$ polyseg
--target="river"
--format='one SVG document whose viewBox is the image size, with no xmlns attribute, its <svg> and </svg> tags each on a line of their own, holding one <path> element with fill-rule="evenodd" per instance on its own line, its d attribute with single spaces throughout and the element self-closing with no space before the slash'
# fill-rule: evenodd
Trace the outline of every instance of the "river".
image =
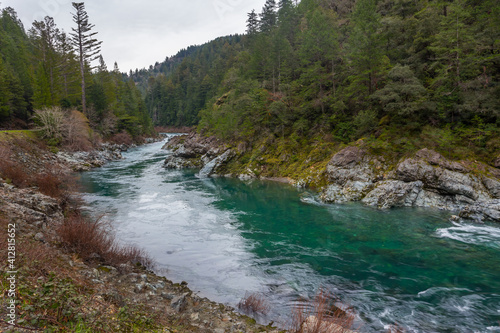
<svg viewBox="0 0 500 333">
<path fill-rule="evenodd" d="M 300 300 L 313 299 L 318 289 L 328 290 L 354 309 L 357 315 L 356 324 L 360 332 L 382 332 L 395 322 L 409 332 L 500 332 L 500 224 L 453 223 L 449 219 L 450 213 L 429 209 L 398 209 L 380 211 L 357 204 L 327 205 L 320 203 L 313 193 L 280 183 L 219 178 L 215 179 L 198 178 L 195 170 L 167 170 L 161 167 L 168 152 L 160 149 L 164 143 L 155 143 L 132 149 L 124 154 L 125 158 L 81 175 L 84 198 L 89 208 L 96 214 L 106 213 L 106 218 L 111 219 L 119 240 L 145 248 L 158 263 L 158 268 L 173 282 L 187 281 L 193 291 L 212 300 L 235 306 L 247 292 L 262 294 L 271 306 L 271 312 L 259 321 L 271 321 L 283 325 L 288 322 L 294 306 Z"/>
</svg>

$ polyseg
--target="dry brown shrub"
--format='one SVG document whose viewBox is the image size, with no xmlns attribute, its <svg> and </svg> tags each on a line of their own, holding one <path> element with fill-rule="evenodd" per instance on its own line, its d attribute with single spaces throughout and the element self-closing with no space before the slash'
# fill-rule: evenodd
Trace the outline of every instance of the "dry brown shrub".
<svg viewBox="0 0 500 333">
<path fill-rule="evenodd" d="M 131 245 L 125 246 L 119 245 L 114 236 L 108 223 L 104 222 L 102 217 L 95 220 L 91 220 L 83 216 L 77 212 L 73 212 L 56 231 L 61 239 L 61 246 L 66 250 L 78 254 L 83 260 L 90 261 L 99 261 L 103 263 L 115 266 L 131 262 L 135 264 L 138 263 L 150 269 L 154 267 L 154 262 L 145 251 L 136 247 Z"/>
<path fill-rule="evenodd" d="M 132 245 L 119 245 L 115 244 L 108 253 L 106 259 L 108 263 L 112 265 L 117 266 L 124 263 L 131 262 L 135 264 L 139 264 L 149 269 L 153 269 L 156 265 L 154 261 L 145 250 L 136 246 Z"/>
<path fill-rule="evenodd" d="M 12 151 L 8 146 L 0 145 L 0 177 L 11 183 L 16 186 L 20 187 L 24 187 L 28 185 L 30 181 L 30 177 L 21 164 L 14 160 Z"/>
<path fill-rule="evenodd" d="M 258 313 L 263 314 L 267 314 L 271 308 L 263 297 L 259 295 L 254 293 L 248 294 L 246 293 L 244 298 L 238 303 L 238 308 L 246 313 L 251 313 L 256 314 Z"/>
<path fill-rule="evenodd" d="M 128 133 L 126 132 L 121 132 L 119 133 L 114 135 L 108 140 L 113 143 L 121 145 L 122 144 L 129 145 L 133 144 L 133 140 L 132 136 Z"/>
<path fill-rule="evenodd" d="M 355 315 L 351 308 L 340 303 L 336 297 L 330 293 L 323 290 L 320 290 L 312 303 L 301 303 L 294 307 L 292 315 L 292 322 L 290 326 L 290 331 L 296 333 L 344 333 L 351 329 L 355 319 Z"/>
<path fill-rule="evenodd" d="M 80 214 L 73 211 L 65 220 L 63 224 L 57 229 L 57 233 L 60 237 L 62 247 L 68 251 L 76 253 L 84 260 L 89 260 L 98 258 L 103 258 L 106 253 L 113 245 L 113 240 L 107 231 L 107 227 L 101 218 L 94 221 L 88 220 Z"/>
<path fill-rule="evenodd" d="M 394 325 L 390 325 L 386 332 L 387 333 L 405 333 L 406 331 L 405 329 L 398 324 L 392 324 Z"/>
<path fill-rule="evenodd" d="M 52 167 L 47 166 L 43 172 L 38 174 L 34 176 L 34 182 L 38 187 L 40 192 L 44 194 L 56 198 L 63 196 L 65 181 L 70 179 L 60 168 Z"/>
<path fill-rule="evenodd" d="M 93 147 L 90 136 L 91 131 L 88 120 L 84 114 L 78 111 L 74 110 L 70 111 L 68 116 L 65 120 L 66 132 L 64 142 L 64 148 L 74 151 L 89 151 L 93 149 Z"/>
<path fill-rule="evenodd" d="M 32 184 L 38 187 L 39 191 L 44 194 L 52 197 L 58 200 L 62 208 L 65 209 L 70 205 L 77 206 L 78 196 L 73 193 L 79 188 L 79 186 L 75 175 L 68 172 L 59 166 L 46 164 L 43 168 L 43 171 L 33 176 Z"/>
</svg>

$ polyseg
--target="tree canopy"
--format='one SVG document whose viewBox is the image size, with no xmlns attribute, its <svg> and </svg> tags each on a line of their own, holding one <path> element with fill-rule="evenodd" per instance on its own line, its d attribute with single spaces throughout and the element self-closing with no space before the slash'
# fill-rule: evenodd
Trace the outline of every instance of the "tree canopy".
<svg viewBox="0 0 500 333">
<path fill-rule="evenodd" d="M 70 36 L 59 29 L 53 18 L 47 16 L 41 21 L 35 21 L 27 33 L 13 8 L 6 8 L 1 11 L 0 22 L 0 127 L 26 127 L 31 122 L 34 111 L 50 107 L 61 107 L 67 109 L 79 109 L 85 112 L 93 128 L 106 136 L 125 130 L 134 136 L 152 132 L 152 123 L 147 112 L 143 97 L 132 80 L 120 73 L 116 64 L 113 72 L 108 70 L 103 58 L 99 54 L 100 42 L 93 37 L 97 33 L 92 31 L 95 26 L 88 24 L 88 15 L 85 11 L 82 3 L 75 3 L 75 28 Z M 93 60 L 99 60 L 99 66 L 94 68 L 92 64 Z"/>
</svg>

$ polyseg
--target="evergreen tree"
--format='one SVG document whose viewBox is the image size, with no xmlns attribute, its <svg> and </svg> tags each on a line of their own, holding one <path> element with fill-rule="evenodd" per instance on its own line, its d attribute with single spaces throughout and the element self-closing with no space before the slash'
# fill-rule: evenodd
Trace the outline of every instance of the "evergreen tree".
<svg viewBox="0 0 500 333">
<path fill-rule="evenodd" d="M 82 97 L 82 104 L 83 112 L 86 113 L 86 97 L 85 88 L 86 90 L 85 75 L 87 70 L 91 62 L 97 59 L 100 52 L 102 42 L 94 38 L 97 32 L 91 32 L 95 26 L 93 24 L 89 24 L 89 18 L 85 8 L 84 3 L 77 3 L 73 2 L 72 5 L 76 11 L 73 15 L 73 21 L 76 25 L 76 28 L 72 28 L 73 33 L 71 33 L 71 41 L 79 57 L 81 81 Z"/>
<path fill-rule="evenodd" d="M 71 42 L 66 33 L 62 32 L 58 37 L 57 49 L 59 56 L 59 72 L 61 77 L 62 91 L 62 100 L 63 106 L 69 107 L 72 104 L 76 104 L 76 100 L 80 98 L 81 94 L 80 90 L 81 88 L 77 81 L 80 81 L 79 70 L 79 65 L 74 52 Z"/>
<path fill-rule="evenodd" d="M 264 6 L 260 15 L 260 31 L 266 33 L 270 32 L 276 25 L 277 21 L 276 5 L 275 0 L 266 0 Z"/>
<path fill-rule="evenodd" d="M 363 89 L 368 95 L 373 93 L 381 79 L 380 75 L 383 68 L 384 60 L 384 55 L 382 47 L 382 41 L 380 33 L 381 24 L 380 20 L 380 16 L 377 12 L 376 0 L 358 0 L 354 11 L 352 15 L 352 31 L 349 40 L 349 57 L 351 61 L 353 69 L 353 73 L 351 77 L 351 87 L 355 97 L 358 98 L 359 94 L 363 94 Z M 363 86 L 365 88 L 360 90 Z"/>
<path fill-rule="evenodd" d="M 9 103 L 10 115 L 28 122 L 32 111 L 31 101 L 33 96 L 32 77 L 32 70 L 30 61 L 31 47 L 30 43 L 23 26 L 14 9 L 9 7 L 2 10 L 0 22 L 0 54 L 3 59 L 6 72 L 6 80 L 8 89 L 10 93 Z"/>
<path fill-rule="evenodd" d="M 247 24 L 247 28 L 246 33 L 249 35 L 253 35 L 257 33 L 258 32 L 259 24 L 258 16 L 255 11 L 256 10 L 252 10 L 248 15 Z"/>
<path fill-rule="evenodd" d="M 8 85 L 9 81 L 9 76 L 5 68 L 4 68 L 2 59 L 0 56 L 0 120 L 5 120 L 10 119 L 11 115 L 11 109 L 9 105 L 11 98 L 11 93 Z"/>
<path fill-rule="evenodd" d="M 40 108 L 44 106 L 53 106 L 57 104 L 61 97 L 59 91 L 60 86 L 58 81 L 60 77 L 60 56 L 57 49 L 60 38 L 60 32 L 55 23 L 53 18 L 49 17 L 45 17 L 44 21 L 34 21 L 33 28 L 29 31 L 32 42 L 35 47 L 35 56 L 37 60 L 36 71 L 34 102 L 35 108 Z"/>
</svg>

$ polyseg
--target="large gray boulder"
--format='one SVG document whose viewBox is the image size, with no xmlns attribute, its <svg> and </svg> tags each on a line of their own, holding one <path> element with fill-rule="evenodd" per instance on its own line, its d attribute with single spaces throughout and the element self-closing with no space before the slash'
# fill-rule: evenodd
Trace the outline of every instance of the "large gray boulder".
<svg viewBox="0 0 500 333">
<path fill-rule="evenodd" d="M 359 201 L 374 187 L 374 183 L 384 178 L 384 172 L 386 168 L 382 158 L 370 155 L 365 151 L 355 146 L 346 148 L 335 155 L 327 165 L 326 170 L 327 179 L 331 184 L 326 187 L 321 195 L 322 200 L 326 202 L 337 203 L 342 203 L 350 201 Z"/>
<path fill-rule="evenodd" d="M 362 202 L 368 205 L 377 207 L 381 209 L 386 209 L 394 207 L 410 207 L 414 206 L 417 199 L 423 188 L 423 183 L 420 181 L 410 182 L 406 182 L 395 180 L 386 180 L 378 183 L 376 188 L 365 196 L 362 200 Z"/>
<path fill-rule="evenodd" d="M 466 218 L 475 220 L 481 223 L 485 219 L 489 219 L 495 221 L 500 221 L 500 199 L 496 199 L 482 202 L 478 202 L 472 205 L 468 206 L 461 210 L 459 214 L 461 218 Z"/>
<path fill-rule="evenodd" d="M 463 211 L 462 216 L 470 216 L 476 219 L 485 218 L 500 221 L 495 199 L 500 199 L 500 185 L 498 170 L 481 164 L 479 172 L 468 167 L 467 163 L 450 161 L 438 153 L 428 149 L 423 149 L 417 152 L 414 156 L 403 158 L 392 166 L 381 157 L 371 155 L 361 148 L 353 146 L 346 148 L 333 156 L 326 168 L 326 177 L 329 183 L 322 191 L 321 196 L 323 201 L 333 203 L 342 203 L 350 201 L 361 201 L 365 204 L 383 209 L 402 206 L 415 207 L 431 207 L 448 210 Z"/>
</svg>

